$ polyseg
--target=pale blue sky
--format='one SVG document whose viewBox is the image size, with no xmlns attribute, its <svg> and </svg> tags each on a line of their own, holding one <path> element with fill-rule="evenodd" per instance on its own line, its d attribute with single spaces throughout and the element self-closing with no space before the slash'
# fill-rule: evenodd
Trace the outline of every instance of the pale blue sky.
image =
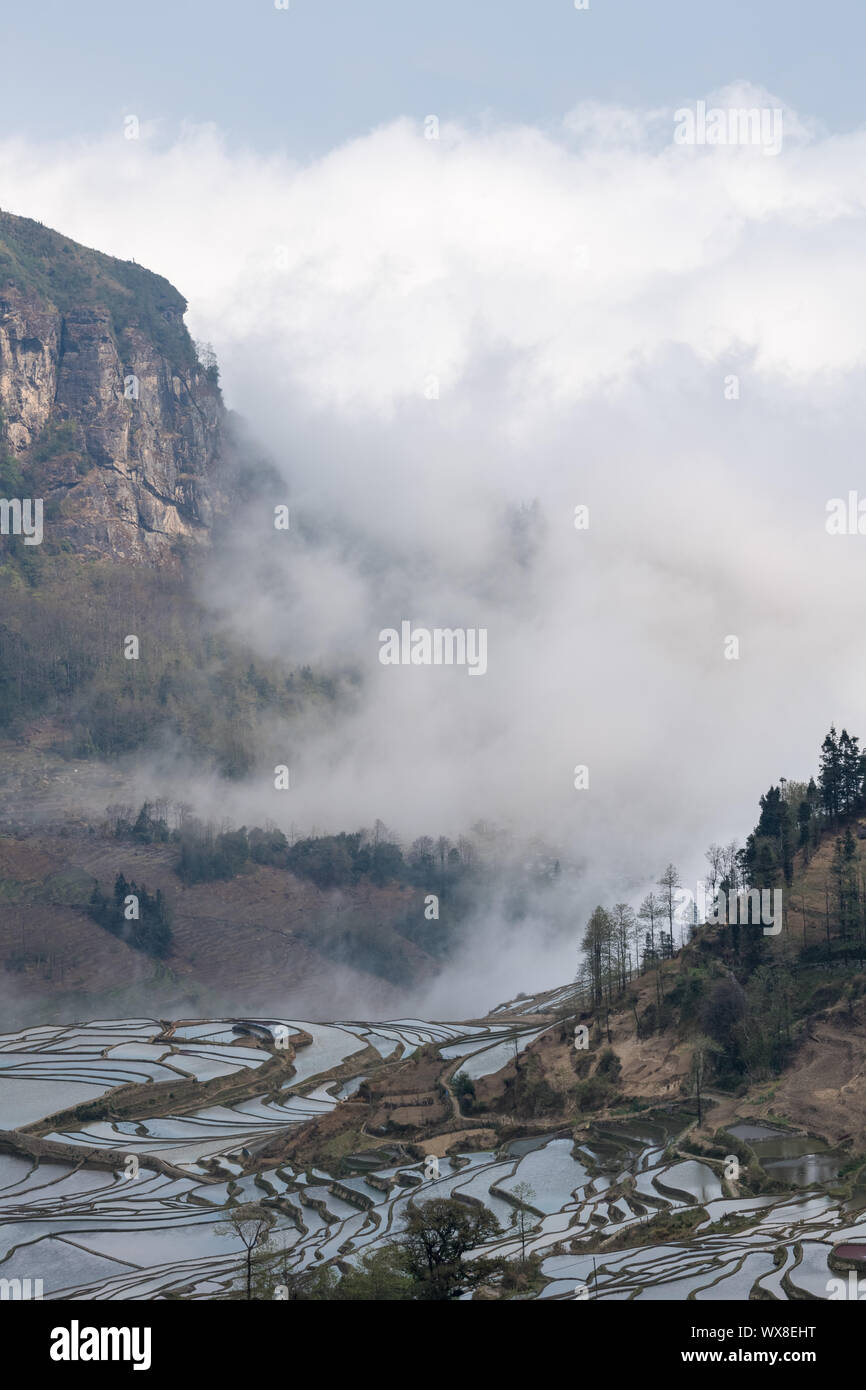
<svg viewBox="0 0 866 1390">
<path fill-rule="evenodd" d="M 216 122 L 230 140 L 263 150 L 284 150 L 303 159 L 401 114 L 470 120 L 486 111 L 495 117 L 547 124 L 579 101 L 592 98 L 635 105 L 674 106 L 742 78 L 767 88 L 803 114 L 815 116 L 831 130 L 847 130 L 862 124 L 862 56 L 866 42 L 866 6 L 859 0 L 606 0 L 592 0 L 589 12 L 577 12 L 571 0 L 310 0 L 292 0 L 289 11 L 276 11 L 272 0 L 149 0 L 145 3 L 0 0 L 1 35 L 0 130 L 35 137 L 91 137 L 112 129 L 125 113 L 165 121 L 168 135 L 182 119 Z"/>
</svg>

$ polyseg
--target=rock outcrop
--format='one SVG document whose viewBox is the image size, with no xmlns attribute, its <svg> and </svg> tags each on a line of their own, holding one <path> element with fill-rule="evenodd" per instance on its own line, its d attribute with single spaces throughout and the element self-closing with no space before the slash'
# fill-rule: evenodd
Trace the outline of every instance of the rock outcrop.
<svg viewBox="0 0 866 1390">
<path fill-rule="evenodd" d="M 175 562 L 187 546 L 206 542 L 214 514 L 224 506 L 219 480 L 226 439 L 226 418 L 214 362 L 201 362 L 182 320 L 187 302 L 167 281 L 132 262 L 123 262 L 87 249 L 31 220 L 0 214 L 0 493 L 44 498 L 46 548 L 157 566 Z"/>
</svg>

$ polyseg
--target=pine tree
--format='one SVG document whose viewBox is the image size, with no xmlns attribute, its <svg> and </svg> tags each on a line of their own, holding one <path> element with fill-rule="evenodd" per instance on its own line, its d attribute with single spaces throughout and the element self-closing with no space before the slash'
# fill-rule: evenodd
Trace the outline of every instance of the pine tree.
<svg viewBox="0 0 866 1390">
<path fill-rule="evenodd" d="M 846 816 L 853 814 L 860 806 L 862 798 L 863 772 L 863 756 L 860 751 L 859 740 L 856 736 L 849 736 L 844 728 L 839 738 L 839 762 L 840 808 Z"/>
<path fill-rule="evenodd" d="M 825 815 L 834 820 L 838 818 L 841 801 L 841 757 L 839 743 L 834 726 L 832 726 L 822 745 L 820 764 L 819 783 L 822 805 Z"/>
</svg>

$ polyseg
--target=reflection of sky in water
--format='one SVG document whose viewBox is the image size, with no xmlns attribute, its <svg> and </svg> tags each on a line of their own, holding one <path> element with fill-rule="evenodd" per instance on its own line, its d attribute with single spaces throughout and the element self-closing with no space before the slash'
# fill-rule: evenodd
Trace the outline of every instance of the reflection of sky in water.
<svg viewBox="0 0 866 1390">
<path fill-rule="evenodd" d="M 763 1160 L 763 1165 L 768 1173 L 803 1186 L 829 1181 L 838 1175 L 839 1161 L 829 1154 L 809 1154 L 802 1157 L 770 1161 Z"/>
<path fill-rule="evenodd" d="M 505 1181 L 510 1175 L 514 1165 L 513 1160 L 503 1162 L 491 1164 L 472 1176 L 466 1184 L 457 1183 L 455 1190 L 483 1201 L 499 1220 L 503 1230 L 508 1231 L 515 1208 L 503 1199 L 490 1194 L 489 1189 L 492 1184 L 507 1186 Z M 527 1223 L 527 1230 L 536 1219 L 529 1213 Z"/>
<path fill-rule="evenodd" d="M 335 1094 L 337 1099 L 341 1100 L 355 1094 L 359 1088 L 367 1078 L 367 1074 L 361 1074 L 343 1083 L 337 1090 Z"/>
<path fill-rule="evenodd" d="M 458 1070 L 474 1080 L 498 1071 L 514 1058 L 515 1050 L 513 1039 L 509 1039 L 485 1051 L 479 1051 Z M 538 1037 L 546 1029 L 540 1028 L 517 1037 L 517 1051 L 520 1055 L 534 1038 Z"/>
<path fill-rule="evenodd" d="M 288 1025 L 295 1029 L 302 1029 L 313 1037 L 312 1045 L 299 1048 L 293 1063 L 294 1073 L 286 1085 L 293 1087 L 310 1077 L 335 1067 L 352 1054 L 364 1049 L 366 1042 L 354 1034 L 333 1026 L 308 1023 L 292 1023 Z"/>
<path fill-rule="evenodd" d="M 721 1181 L 714 1171 L 705 1164 L 692 1161 L 685 1161 L 667 1168 L 664 1174 L 663 1181 L 666 1187 L 672 1187 L 688 1193 L 700 1204 L 722 1196 Z"/>
<path fill-rule="evenodd" d="M 0 1275 L 4 1278 L 41 1278 L 45 1294 L 116 1275 L 121 1267 L 116 1262 L 78 1247 L 59 1238 L 48 1237 L 36 1245 L 22 1247 L 7 1261 L 0 1266 Z M 125 1263 L 131 1271 L 133 1262 L 128 1251 Z"/>
<path fill-rule="evenodd" d="M 529 1204 L 546 1213 L 556 1212 L 573 1200 L 572 1191 L 583 1186 L 588 1182 L 588 1174 L 582 1164 L 571 1157 L 572 1139 L 558 1139 L 550 1142 L 542 1149 L 532 1151 L 523 1157 L 515 1175 L 503 1181 L 500 1186 L 512 1192 L 518 1183 L 529 1183 L 536 1196 L 528 1198 Z"/>
<path fill-rule="evenodd" d="M 704 1301 L 731 1299 L 748 1301 L 750 1291 L 756 1279 L 773 1269 L 773 1254 L 767 1250 L 748 1254 L 739 1270 L 734 1269 L 720 1281 L 697 1292 L 695 1298 Z"/>
<path fill-rule="evenodd" d="M 803 1244 L 803 1254 L 800 1264 L 790 1269 L 789 1274 L 790 1282 L 797 1288 L 823 1299 L 828 1297 L 827 1282 L 836 1275 L 828 1266 L 828 1255 L 833 1246 L 829 1244 L 820 1244 L 806 1240 Z"/>
<path fill-rule="evenodd" d="M 0 1077 L 0 1129 L 14 1129 L 79 1103 L 96 1099 L 105 1094 L 111 1086 L 79 1082 L 33 1081 L 25 1078 L 13 1081 Z"/>
</svg>

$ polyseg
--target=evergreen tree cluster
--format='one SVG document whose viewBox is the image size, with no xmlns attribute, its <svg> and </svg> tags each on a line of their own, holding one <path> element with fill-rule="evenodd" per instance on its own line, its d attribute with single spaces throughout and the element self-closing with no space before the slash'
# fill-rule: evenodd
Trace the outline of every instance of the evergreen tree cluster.
<svg viewBox="0 0 866 1390">
<path fill-rule="evenodd" d="M 105 894 L 97 882 L 90 899 L 89 914 L 101 927 L 123 940 L 132 947 L 158 959 L 164 959 L 172 953 L 171 911 L 160 889 L 151 895 L 145 887 L 127 880 L 122 873 L 117 876 L 112 897 Z"/>
<path fill-rule="evenodd" d="M 136 812 L 133 807 L 113 806 L 106 808 L 116 837 L 146 844 L 171 842 L 180 846 L 176 872 L 186 884 L 231 879 L 253 864 L 271 865 L 309 880 L 322 889 L 349 887 L 363 880 L 379 886 L 392 883 L 443 893 L 466 873 L 473 860 L 473 847 L 468 840 L 454 845 L 445 837 L 419 836 L 406 851 L 380 820 L 371 829 L 333 835 L 313 835 L 290 842 L 281 830 L 274 826 L 219 830 L 213 822 L 202 822 L 189 813 L 190 807 L 147 802 Z M 169 824 L 170 812 L 179 822 L 173 829 Z"/>
<path fill-rule="evenodd" d="M 743 872 L 749 886 L 761 889 L 790 884 L 793 878 L 794 852 L 803 850 L 807 862 L 811 852 L 817 845 L 824 830 L 847 825 L 866 808 L 866 753 L 861 752 L 858 736 L 851 736 L 844 728 L 839 735 L 832 725 L 821 746 L 818 782 L 811 777 L 808 784 L 790 783 L 782 779 L 760 798 L 760 816 L 757 826 L 747 839 L 742 861 Z"/>
</svg>

